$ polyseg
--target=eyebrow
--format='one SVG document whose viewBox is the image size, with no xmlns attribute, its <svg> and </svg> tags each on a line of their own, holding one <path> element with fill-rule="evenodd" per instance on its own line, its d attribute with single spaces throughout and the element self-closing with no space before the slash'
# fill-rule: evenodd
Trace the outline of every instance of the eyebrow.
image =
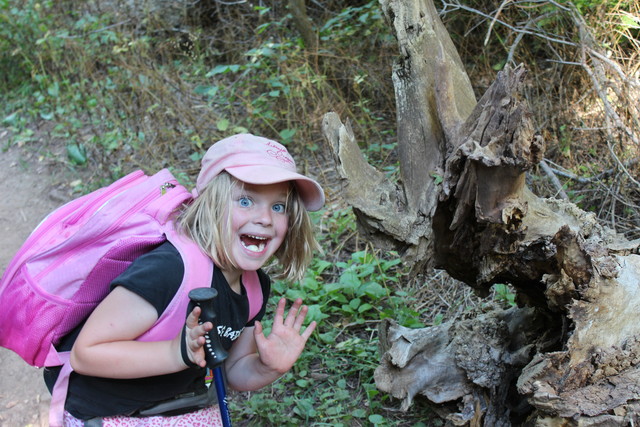
<svg viewBox="0 0 640 427">
<path fill-rule="evenodd" d="M 248 195 L 250 196 L 262 194 L 259 190 L 252 190 L 246 187 L 239 189 L 238 195 Z M 289 193 L 287 192 L 281 192 L 275 196 L 277 197 L 275 198 L 282 198 L 285 203 L 288 199 Z"/>
</svg>

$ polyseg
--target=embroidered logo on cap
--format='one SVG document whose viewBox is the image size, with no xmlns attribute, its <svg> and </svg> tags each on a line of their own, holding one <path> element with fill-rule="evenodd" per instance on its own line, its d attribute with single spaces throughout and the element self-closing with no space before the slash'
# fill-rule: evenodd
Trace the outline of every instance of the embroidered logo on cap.
<svg viewBox="0 0 640 427">
<path fill-rule="evenodd" d="M 269 141 L 265 144 L 272 149 L 268 149 L 266 152 L 271 156 L 284 163 L 287 163 L 293 165 L 295 164 L 292 158 L 288 153 L 287 150 Z"/>
</svg>

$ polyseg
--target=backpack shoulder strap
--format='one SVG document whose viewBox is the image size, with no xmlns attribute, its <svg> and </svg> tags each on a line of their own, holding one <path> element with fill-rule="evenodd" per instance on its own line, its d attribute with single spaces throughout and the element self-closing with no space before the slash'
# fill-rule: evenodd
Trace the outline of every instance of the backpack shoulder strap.
<svg viewBox="0 0 640 427">
<path fill-rule="evenodd" d="M 201 251 L 194 241 L 176 231 L 174 222 L 170 220 L 165 228 L 165 233 L 168 241 L 174 245 L 182 258 L 184 265 L 184 273 L 182 282 L 176 294 L 152 328 L 136 339 L 143 341 L 155 341 L 171 339 L 177 335 L 184 326 L 189 301 L 188 296 L 189 291 L 195 288 L 210 286 L 213 272 L 213 263 L 209 257 Z"/>
<path fill-rule="evenodd" d="M 247 293 L 249 304 L 249 321 L 253 319 L 261 310 L 263 303 L 263 296 L 262 289 L 257 271 L 245 271 L 242 276 L 243 284 Z"/>
<path fill-rule="evenodd" d="M 62 367 L 51 393 L 51 398 L 49 414 L 49 427 L 63 427 L 64 408 L 66 400 L 70 375 L 73 370 L 69 362 L 70 353 L 69 351 L 59 353 L 59 359 L 62 363 Z"/>
</svg>

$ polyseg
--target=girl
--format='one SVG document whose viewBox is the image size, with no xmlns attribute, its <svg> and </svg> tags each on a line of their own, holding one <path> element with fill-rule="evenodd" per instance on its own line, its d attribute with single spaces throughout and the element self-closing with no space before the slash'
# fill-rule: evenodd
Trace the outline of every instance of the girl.
<svg viewBox="0 0 640 427">
<path fill-rule="evenodd" d="M 180 213 L 177 222 L 180 232 L 192 239 L 215 263 L 211 286 L 219 292 L 215 300 L 216 321 L 222 344 L 229 354 L 224 366 L 228 386 L 239 391 L 257 390 L 273 382 L 291 368 L 300 355 L 316 325 L 313 321 L 303 332 L 302 327 L 308 309 L 296 299 L 285 318 L 285 299 L 278 303 L 271 333 L 265 337 L 260 321 L 264 315 L 270 289 L 270 279 L 261 269 L 274 255 L 284 268 L 283 276 L 290 280 L 300 280 L 314 250 L 318 249 L 307 212 L 320 209 L 324 203 L 324 193 L 317 182 L 297 173 L 294 161 L 283 145 L 274 141 L 248 134 L 240 134 L 217 142 L 205 154 L 194 192 L 196 199 Z M 196 308 L 188 315 L 184 331 L 171 341 L 143 342 L 134 340 L 149 329 L 168 306 L 181 283 L 185 266 L 176 248 L 167 242 L 139 258 L 112 283 L 112 291 L 99 305 L 84 324 L 67 337 L 62 347 L 72 345 L 71 358 L 72 373 L 65 408 L 65 426 L 101 425 L 106 426 L 221 425 L 219 411 L 205 384 L 204 335 L 214 327 L 210 322 L 199 325 L 200 308 Z M 248 300 L 241 278 L 243 271 L 257 271 L 263 295 L 263 305 L 259 313 L 247 323 Z M 44 374 L 48 384 L 55 382 L 56 370 L 49 370 Z"/>
</svg>

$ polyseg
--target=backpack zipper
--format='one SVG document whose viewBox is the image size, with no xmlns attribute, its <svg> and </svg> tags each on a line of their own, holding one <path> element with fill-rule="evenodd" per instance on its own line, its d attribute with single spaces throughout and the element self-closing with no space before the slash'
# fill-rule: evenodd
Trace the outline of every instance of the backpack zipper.
<svg viewBox="0 0 640 427">
<path fill-rule="evenodd" d="M 94 211 L 98 211 L 103 204 L 103 200 L 115 197 L 128 189 L 144 176 L 144 172 L 140 170 L 133 173 L 123 178 L 120 184 L 118 192 L 108 191 L 106 187 L 99 195 L 90 205 L 85 207 L 77 212 L 71 217 L 64 221 L 64 224 L 72 225 L 88 211 L 98 205 L 98 208 Z"/>
</svg>

